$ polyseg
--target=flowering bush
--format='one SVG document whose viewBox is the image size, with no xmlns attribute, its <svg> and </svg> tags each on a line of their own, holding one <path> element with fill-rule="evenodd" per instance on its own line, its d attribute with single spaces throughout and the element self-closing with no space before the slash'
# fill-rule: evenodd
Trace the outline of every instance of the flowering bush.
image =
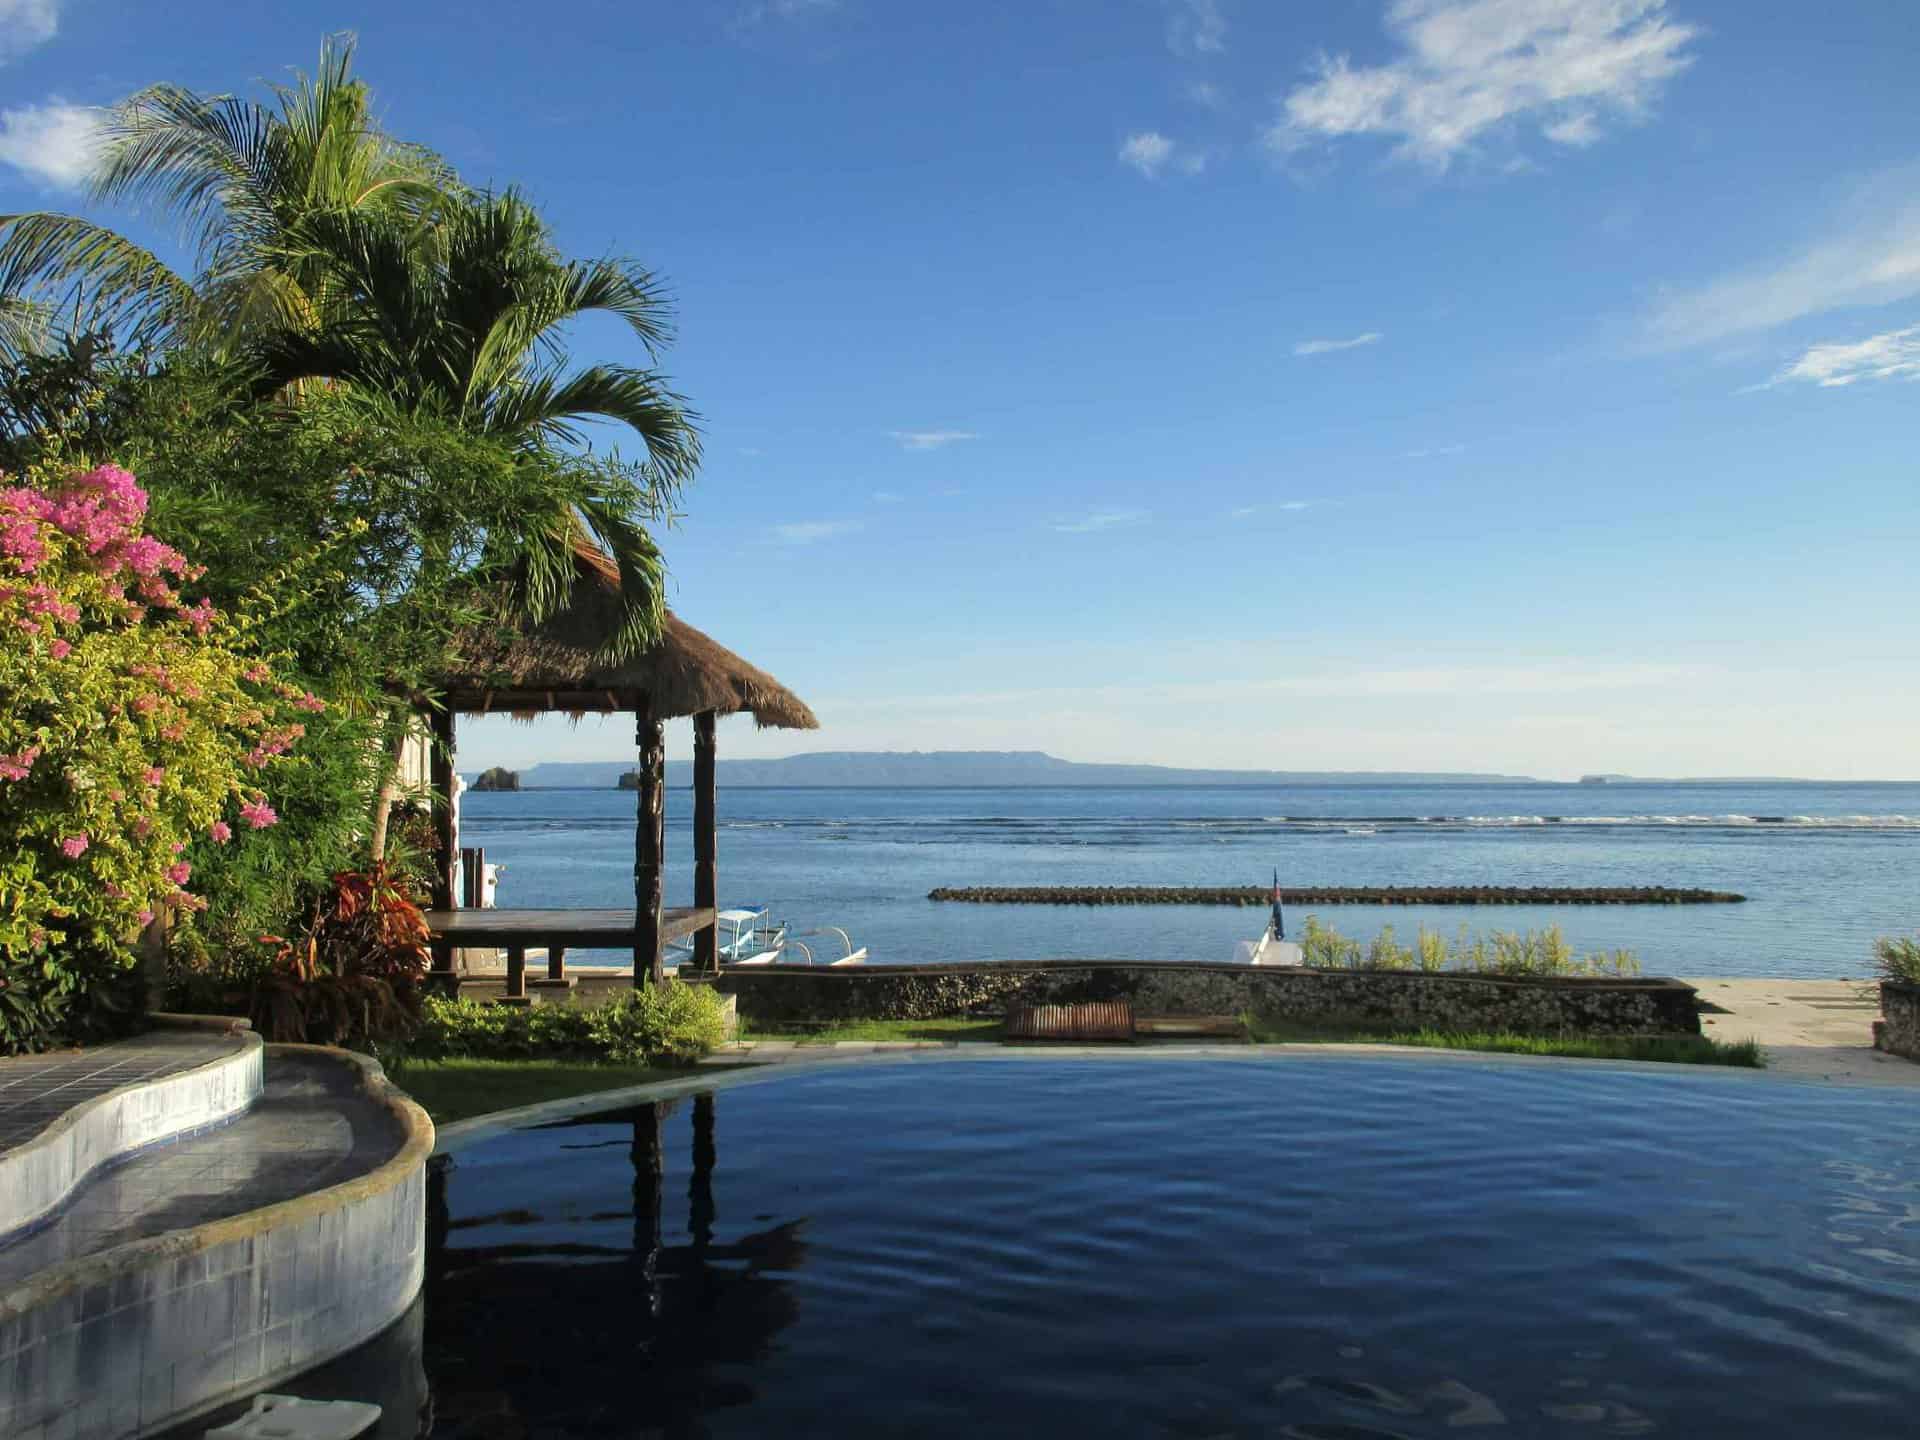
<svg viewBox="0 0 1920 1440">
<path fill-rule="evenodd" d="M 49 986 L 57 992 L 80 954 L 128 961 L 129 943 L 164 905 L 188 916 L 205 905 L 193 887 L 193 847 L 236 845 L 278 819 L 264 787 L 271 770 L 305 734 L 304 716 L 326 708 L 317 698 L 276 678 L 249 638 L 247 622 L 181 592 L 204 573 L 177 551 L 142 532 L 148 497 L 127 471 L 105 464 L 82 474 L 29 476 L 29 484 L 0 487 L 0 854 L 0 948 L 12 961 L 37 961 Z M 0 1049 L 24 1043 L 0 1026 Z"/>
</svg>

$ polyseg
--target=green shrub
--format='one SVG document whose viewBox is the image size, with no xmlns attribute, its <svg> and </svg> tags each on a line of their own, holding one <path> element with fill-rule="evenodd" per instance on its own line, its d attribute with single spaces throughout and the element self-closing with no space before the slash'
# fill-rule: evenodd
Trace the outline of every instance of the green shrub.
<svg viewBox="0 0 1920 1440">
<path fill-rule="evenodd" d="M 590 1059 L 625 1064 L 665 1062 L 687 1064 L 710 1052 L 725 1040 L 722 1001 L 709 985 L 687 985 L 671 979 L 660 987 L 646 986 L 622 994 L 602 1004 L 511 1007 L 468 999 L 429 998 L 423 1003 L 419 1025 L 408 1051 L 419 1058 L 525 1058 Z"/>
<path fill-rule="evenodd" d="M 1881 937 L 1875 941 L 1874 952 L 1883 979 L 1903 983 L 1920 983 L 1920 940 L 1902 937 Z"/>
<path fill-rule="evenodd" d="M 1462 924 L 1453 942 L 1421 925 L 1413 948 L 1399 944 L 1390 924 L 1369 944 L 1363 946 L 1309 914 L 1301 938 L 1303 963 L 1310 967 L 1409 971 L 1417 965 L 1422 972 L 1462 971 L 1514 976 L 1635 976 L 1641 971 L 1633 952 L 1623 949 L 1577 957 L 1558 924 L 1541 931 L 1493 932 L 1489 938 L 1472 934 Z M 1920 944 L 1899 942 L 1912 948 L 1915 978 L 1920 980 Z"/>
</svg>

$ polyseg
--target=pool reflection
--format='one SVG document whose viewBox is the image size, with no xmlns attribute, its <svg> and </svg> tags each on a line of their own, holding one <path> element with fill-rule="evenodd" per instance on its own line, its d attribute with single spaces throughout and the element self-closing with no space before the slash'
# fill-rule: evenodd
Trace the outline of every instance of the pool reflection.
<svg viewBox="0 0 1920 1440">
<path fill-rule="evenodd" d="M 540 1127 L 543 1131 L 624 1127 L 631 1136 L 591 1141 L 579 1149 L 626 1143 L 632 1170 L 630 1205 L 625 1210 L 543 1214 L 525 1208 L 473 1214 L 486 1176 L 464 1174 L 457 1164 L 437 1170 L 430 1180 L 426 1350 L 437 1436 L 700 1434 L 702 1413 L 755 1400 L 750 1369 L 799 1314 L 793 1288 L 785 1277 L 806 1261 L 801 1219 L 719 1240 L 714 1184 L 717 1156 L 715 1098 L 707 1093 L 691 1101 L 691 1164 L 684 1204 L 685 1242 L 668 1243 L 670 1216 L 665 1191 L 668 1119 L 678 1102 L 659 1102 Z M 610 1227 L 631 1222 L 626 1243 L 591 1243 L 581 1233 Z"/>
</svg>

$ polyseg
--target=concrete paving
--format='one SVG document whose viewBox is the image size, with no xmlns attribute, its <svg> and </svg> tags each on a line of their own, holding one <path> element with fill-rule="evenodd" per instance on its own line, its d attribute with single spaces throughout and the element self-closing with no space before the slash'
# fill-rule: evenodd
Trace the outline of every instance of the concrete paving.
<svg viewBox="0 0 1920 1440">
<path fill-rule="evenodd" d="M 1920 1064 L 1872 1049 L 1872 1023 L 1879 1016 L 1878 984 L 1862 980 L 1692 979 L 1707 1010 L 1702 1016 L 1703 1033 L 1722 1041 L 1758 1040 L 1765 1050 L 1768 1072 L 1793 1078 L 1920 1087 Z"/>
</svg>

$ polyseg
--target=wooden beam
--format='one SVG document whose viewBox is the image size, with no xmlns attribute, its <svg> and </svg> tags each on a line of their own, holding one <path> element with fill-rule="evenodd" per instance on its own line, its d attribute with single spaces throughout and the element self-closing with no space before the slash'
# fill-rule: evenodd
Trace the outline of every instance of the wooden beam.
<svg viewBox="0 0 1920 1440">
<path fill-rule="evenodd" d="M 429 771 L 432 794 L 432 825 L 438 852 L 435 858 L 432 887 L 433 909 L 451 909 L 456 904 L 455 877 L 459 859 L 458 832 L 454 806 L 456 780 L 455 759 L 455 717 L 451 707 L 429 711 L 430 743 Z"/>
<path fill-rule="evenodd" d="M 696 908 L 717 908 L 716 712 L 706 711 L 694 716 L 695 738 L 693 781 L 694 902 Z M 694 964 L 696 969 L 718 971 L 717 921 L 697 933 L 694 938 Z"/>
<path fill-rule="evenodd" d="M 635 880 L 635 913 L 633 981 L 636 988 L 650 981 L 657 984 L 664 981 L 662 917 L 663 899 L 665 765 L 663 724 L 645 707 L 636 713 L 639 784 L 637 794 Z"/>
</svg>

